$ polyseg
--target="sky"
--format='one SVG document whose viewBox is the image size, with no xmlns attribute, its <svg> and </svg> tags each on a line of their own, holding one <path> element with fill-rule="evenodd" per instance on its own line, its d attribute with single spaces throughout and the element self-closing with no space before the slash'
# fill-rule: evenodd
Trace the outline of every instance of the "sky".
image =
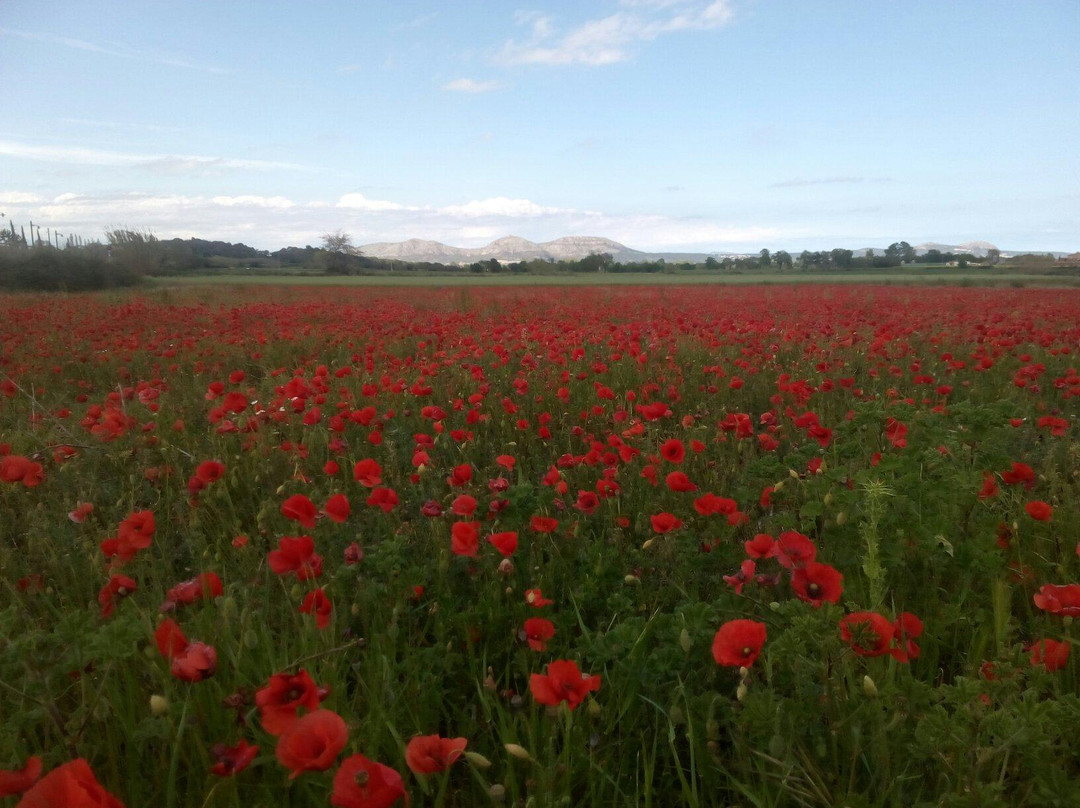
<svg viewBox="0 0 1080 808">
<path fill-rule="evenodd" d="M 239 241 L 264 249 L 319 243 L 321 233 L 343 229 L 356 244 L 422 238 L 471 248 L 512 233 L 538 242 L 569 235 L 603 236 L 642 250 L 729 252 L 881 246 L 900 240 L 954 244 L 983 239 L 1007 250 L 1080 250 L 1080 0 L 512 0 L 370 2 L 358 0 L 0 0 L 0 224 L 29 222 L 94 239 L 111 226 L 147 230 L 162 238 L 193 237 Z"/>
</svg>

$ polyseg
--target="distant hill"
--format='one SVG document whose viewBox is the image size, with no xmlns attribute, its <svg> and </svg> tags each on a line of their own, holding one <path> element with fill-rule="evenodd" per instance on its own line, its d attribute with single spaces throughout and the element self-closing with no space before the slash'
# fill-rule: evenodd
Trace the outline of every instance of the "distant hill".
<svg viewBox="0 0 1080 808">
<path fill-rule="evenodd" d="M 496 240 L 481 248 L 460 248 L 433 241 L 414 239 L 401 242 L 382 242 L 363 245 L 359 248 L 364 256 L 405 261 L 453 264 L 466 264 L 494 259 L 502 263 L 536 260 L 577 260 L 596 254 L 611 254 L 616 262 L 625 263 L 654 261 L 662 259 L 666 261 L 701 263 L 709 257 L 722 257 L 728 253 L 677 253 L 639 251 L 609 239 L 599 237 L 577 236 L 563 237 L 548 242 L 538 243 L 510 235 Z"/>
</svg>

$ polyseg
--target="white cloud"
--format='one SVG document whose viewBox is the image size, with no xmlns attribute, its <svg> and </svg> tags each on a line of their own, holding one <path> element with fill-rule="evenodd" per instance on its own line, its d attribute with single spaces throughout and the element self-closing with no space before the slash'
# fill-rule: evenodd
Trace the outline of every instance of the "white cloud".
<svg viewBox="0 0 1080 808">
<path fill-rule="evenodd" d="M 119 226 L 150 230 L 160 238 L 193 237 L 239 241 L 264 248 L 317 243 L 320 233 L 341 229 L 350 233 L 357 244 L 418 238 L 436 240 L 457 246 L 480 246 L 511 232 L 539 241 L 575 234 L 607 236 L 636 249 L 694 250 L 707 251 L 730 245 L 758 245 L 776 243 L 778 231 L 767 227 L 647 214 L 616 214 L 544 205 L 523 198 L 495 197 L 448 205 L 408 205 L 388 200 L 370 199 L 360 193 L 345 194 L 336 201 L 297 201 L 286 197 L 243 194 L 210 196 L 157 193 L 90 194 L 67 192 L 48 199 L 22 191 L 0 190 L 0 199 L 9 218 L 29 220 L 92 239 L 108 227 Z"/>
<path fill-rule="evenodd" d="M 475 94 L 485 93 L 500 89 L 502 86 L 501 82 L 494 80 L 477 80 L 466 78 L 460 78 L 451 81 L 443 85 L 442 89 L 448 91 Z"/>
<path fill-rule="evenodd" d="M 30 32 L 0 27 L 0 35 L 14 37 L 29 41 L 37 41 L 50 43 L 73 49 L 125 59 L 153 63 L 185 69 L 189 69 L 216 74 L 224 74 L 229 71 L 211 65 L 197 63 L 187 59 L 170 57 L 133 50 L 122 45 L 104 45 L 80 39 L 35 32 Z"/>
<path fill-rule="evenodd" d="M 730 0 L 632 0 L 624 4 L 638 10 L 626 12 L 621 11 L 603 18 L 589 20 L 556 38 L 549 20 L 542 16 L 518 15 L 517 22 L 532 24 L 532 36 L 526 43 L 511 39 L 504 44 L 496 60 L 509 65 L 527 64 L 562 65 L 582 64 L 593 66 L 609 65 L 631 58 L 634 46 L 675 32 L 712 30 L 729 23 L 733 13 Z"/>
<path fill-rule="evenodd" d="M 0 192 L 0 205 L 22 205 L 35 204 L 41 202 L 42 198 L 36 194 L 24 192 L 10 191 L 8 192 Z"/>
<path fill-rule="evenodd" d="M 337 203 L 337 207 L 371 212 L 377 212 L 411 210 L 419 210 L 419 208 L 411 207 L 391 201 L 370 199 L 359 193 L 349 193 L 340 197 Z"/>
<path fill-rule="evenodd" d="M 552 207 L 545 207 L 526 199 L 515 199 L 504 197 L 495 197 L 482 200 L 474 200 L 463 204 L 446 206 L 438 209 L 440 213 L 451 216 L 469 218 L 488 217 L 526 218 L 565 213 L 579 213 L 575 210 Z"/>
<path fill-rule="evenodd" d="M 202 173 L 229 170 L 303 170 L 303 166 L 290 163 L 270 161 L 193 155 L 142 155 L 91 149 L 75 146 L 43 146 L 0 140 L 0 156 L 16 157 L 47 162 L 108 167 L 136 167 L 160 173 Z"/>
</svg>

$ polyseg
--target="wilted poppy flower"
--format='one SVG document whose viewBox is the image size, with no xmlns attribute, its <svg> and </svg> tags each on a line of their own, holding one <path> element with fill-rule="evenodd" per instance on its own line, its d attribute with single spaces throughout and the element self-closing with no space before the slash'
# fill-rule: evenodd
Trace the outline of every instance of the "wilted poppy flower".
<svg viewBox="0 0 1080 808">
<path fill-rule="evenodd" d="M 211 773 L 220 777 L 232 776 L 246 769 L 257 755 L 259 751 L 259 746 L 250 745 L 244 740 L 240 740 L 237 745 L 229 747 L 219 743 L 212 748 L 212 752 L 215 762 L 211 769 Z"/>
<path fill-rule="evenodd" d="M 792 589 L 800 599 L 810 603 L 816 607 L 820 607 L 823 602 L 837 603 L 842 593 L 843 575 L 833 567 L 828 565 L 810 561 L 794 570 L 792 574 Z"/>
<path fill-rule="evenodd" d="M 310 528 L 314 526 L 318 511 L 315 506 L 307 496 L 300 494 L 287 498 L 281 507 L 281 513 L 288 519 L 297 521 L 304 527 Z"/>
<path fill-rule="evenodd" d="M 756 565 L 754 561 L 750 559 L 745 559 L 741 564 L 739 572 L 733 575 L 726 575 L 722 577 L 726 584 L 733 586 L 737 595 L 741 593 L 743 587 L 754 575 L 756 569 Z"/>
<path fill-rule="evenodd" d="M 1046 612 L 1063 616 L 1080 617 L 1080 584 L 1060 585 L 1044 584 L 1039 592 L 1034 595 L 1034 601 L 1037 607 Z"/>
<path fill-rule="evenodd" d="M 990 473 L 985 473 L 983 479 L 983 483 L 978 495 L 979 500 L 995 498 L 1001 492 L 996 483 L 994 476 Z"/>
<path fill-rule="evenodd" d="M 347 742 L 348 733 L 345 721 L 331 710 L 319 709 L 298 718 L 279 738 L 276 750 L 276 757 L 281 764 L 291 770 L 290 780 L 307 771 L 323 771 L 330 768 Z"/>
<path fill-rule="evenodd" d="M 91 503 L 79 503 L 74 510 L 68 513 L 69 520 L 75 523 L 80 524 L 84 522 L 92 513 L 95 506 Z"/>
<path fill-rule="evenodd" d="M 320 691 L 306 670 L 301 670 L 296 674 L 279 673 L 273 675 L 265 686 L 256 692 L 255 701 L 260 711 L 260 719 L 264 730 L 273 735 L 279 735 L 296 721 L 298 710 L 302 707 L 309 711 L 317 709 L 320 702 Z"/>
<path fill-rule="evenodd" d="M 923 628 L 922 623 L 916 616 L 903 612 L 893 624 L 886 617 L 874 612 L 857 612 L 845 616 L 840 620 L 841 637 L 858 655 L 868 657 L 891 655 L 900 662 L 908 662 L 909 658 L 918 657 L 919 649 L 913 639 L 921 635 Z M 894 646 L 894 641 L 900 641 L 900 647 Z"/>
<path fill-rule="evenodd" d="M 359 563 L 364 559 L 364 552 L 362 548 L 357 542 L 354 542 L 344 549 L 344 562 L 348 567 Z"/>
<path fill-rule="evenodd" d="M 1069 641 L 1058 641 L 1047 638 L 1034 643 L 1030 647 L 1030 661 L 1033 666 L 1043 665 L 1048 672 L 1053 672 L 1064 668 L 1067 663 L 1071 648 Z"/>
<path fill-rule="evenodd" d="M 1038 521 L 1051 521 L 1053 510 L 1049 504 L 1043 501 L 1033 501 L 1025 504 L 1025 510 L 1030 517 Z"/>
<path fill-rule="evenodd" d="M 42 759 L 38 756 L 31 756 L 26 761 L 22 768 L 18 770 L 8 770 L 0 769 L 0 798 L 17 795 L 31 788 L 40 777 L 42 769 Z"/>
<path fill-rule="evenodd" d="M 101 616 L 108 619 L 114 612 L 116 599 L 125 597 L 137 590 L 137 584 L 135 580 L 127 576 L 121 575 L 113 575 L 99 593 L 98 600 L 101 610 Z"/>
<path fill-rule="evenodd" d="M 665 534 L 682 526 L 682 521 L 670 513 L 664 512 L 654 515 L 650 517 L 651 525 L 654 532 L 661 534 Z"/>
<path fill-rule="evenodd" d="M 548 665 L 546 674 L 532 674 L 530 678 L 530 689 L 534 698 L 538 703 L 548 706 L 555 706 L 565 701 L 571 710 L 576 709 L 588 693 L 599 689 L 601 685 L 601 676 L 582 674 L 575 662 L 566 660 L 555 660 Z"/>
<path fill-rule="evenodd" d="M 738 619 L 727 622 L 721 626 L 714 637 L 712 648 L 713 657 L 718 665 L 733 667 L 750 667 L 759 655 L 767 637 L 767 629 L 764 623 L 747 619 Z"/>
<path fill-rule="evenodd" d="M 443 738 L 437 735 L 415 736 L 408 742 L 405 751 L 406 764 L 414 774 L 423 775 L 444 771 L 462 755 L 467 744 L 467 738 Z"/>
<path fill-rule="evenodd" d="M 401 776 L 393 769 L 380 763 L 372 761 L 360 754 L 350 756 L 344 761 L 334 777 L 331 804 L 337 808 L 390 808 L 401 799 L 407 797 Z"/>
<path fill-rule="evenodd" d="M 507 557 L 511 556 L 516 550 L 518 545 L 518 534 L 514 531 L 503 532 L 495 533 L 488 537 L 488 541 L 493 545 L 502 556 Z"/>
<path fill-rule="evenodd" d="M 916 616 L 908 612 L 904 612 L 899 615 L 894 623 L 895 638 L 900 647 L 893 652 L 894 657 L 901 662 L 906 662 L 919 656 L 920 647 L 913 641 L 922 634 L 924 627 L 922 621 Z"/>
<path fill-rule="evenodd" d="M 68 762 L 54 769 L 25 792 L 16 808 L 124 808 L 123 803 L 113 795 L 106 791 L 97 780 L 87 762 L 80 758 Z"/>
<path fill-rule="evenodd" d="M 553 623 L 549 620 L 542 618 L 530 618 L 525 621 L 524 626 L 524 632 L 530 649 L 534 651 L 545 651 L 547 646 L 547 641 L 555 636 L 555 631 Z"/>
<path fill-rule="evenodd" d="M 332 603 L 321 587 L 308 593 L 304 598 L 299 610 L 302 614 L 315 614 L 318 629 L 325 629 L 329 624 L 333 608 Z"/>
<path fill-rule="evenodd" d="M 322 558 L 314 552 L 314 542 L 311 536 L 303 536 L 295 537 L 284 536 L 280 539 L 278 549 L 270 552 L 268 556 L 269 567 L 274 573 L 283 576 L 294 572 L 300 581 L 311 579 L 320 575 L 322 570 Z"/>
</svg>

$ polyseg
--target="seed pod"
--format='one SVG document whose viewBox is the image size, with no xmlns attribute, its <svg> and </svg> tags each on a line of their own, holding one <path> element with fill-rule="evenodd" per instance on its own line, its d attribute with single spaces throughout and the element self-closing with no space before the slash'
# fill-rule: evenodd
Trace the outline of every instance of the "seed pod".
<svg viewBox="0 0 1080 808">
<path fill-rule="evenodd" d="M 530 753 L 523 747 L 517 744 L 512 743 L 508 743 L 503 745 L 505 749 L 511 756 L 521 760 L 530 761 L 530 763 L 533 759 Z"/>
</svg>

